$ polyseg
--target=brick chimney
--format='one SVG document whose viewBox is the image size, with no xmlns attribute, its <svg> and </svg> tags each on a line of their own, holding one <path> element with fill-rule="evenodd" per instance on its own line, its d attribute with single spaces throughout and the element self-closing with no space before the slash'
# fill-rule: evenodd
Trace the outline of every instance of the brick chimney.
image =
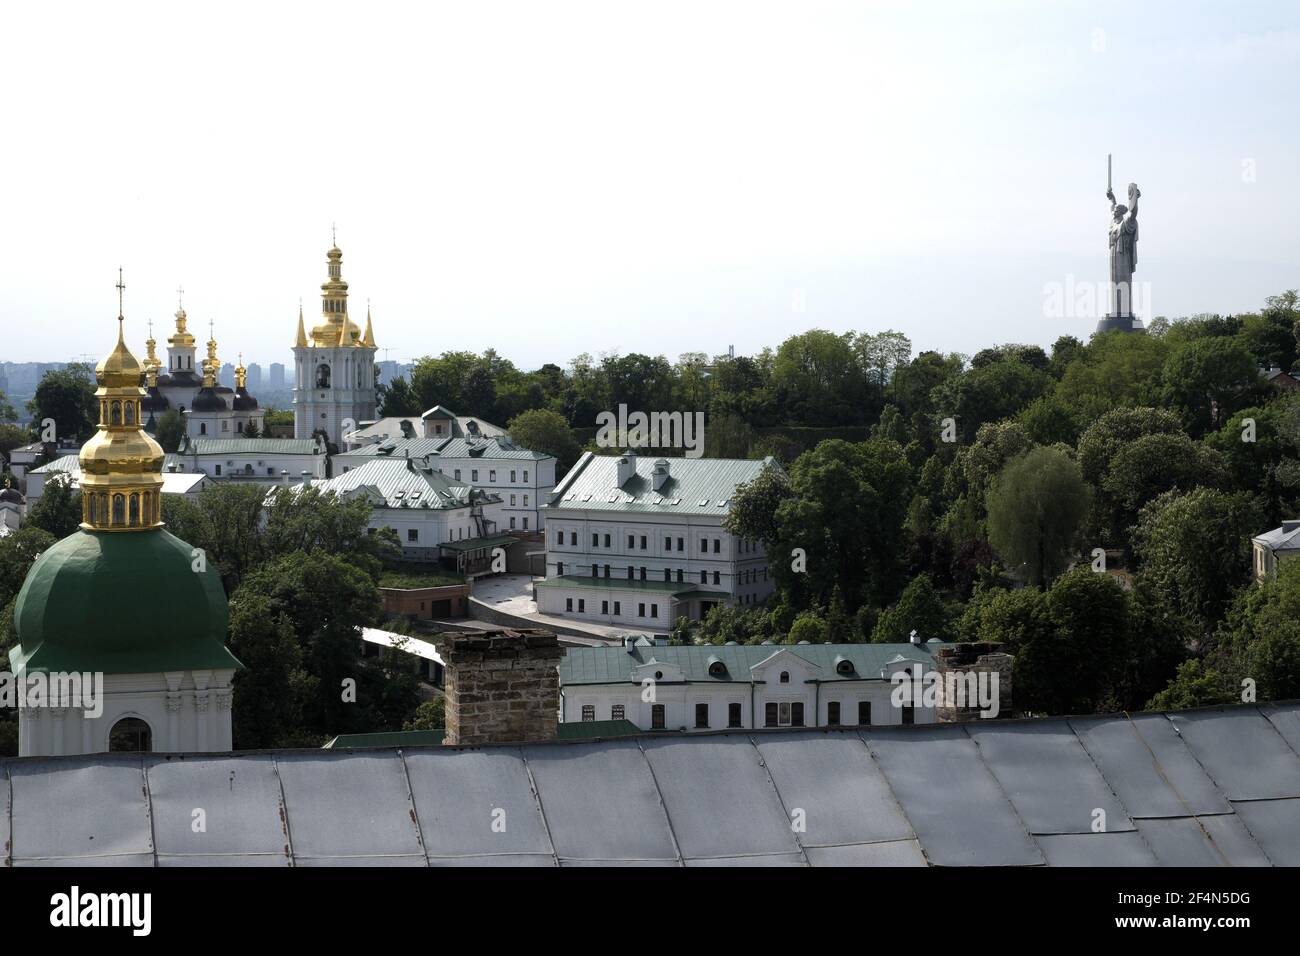
<svg viewBox="0 0 1300 956">
<path fill-rule="evenodd" d="M 558 663 L 563 653 L 553 632 L 536 629 L 487 628 L 475 631 L 442 633 L 435 641 L 445 667 L 445 745 L 468 745 L 546 741 L 555 738 L 559 716 L 559 688 Z"/>
<path fill-rule="evenodd" d="M 1008 718 L 1013 717 L 1012 700 L 1012 676 L 1014 656 L 1001 651 L 1001 644 L 994 642 L 965 642 L 938 647 L 935 656 L 935 666 L 944 684 L 936 716 L 939 722 L 979 721 L 983 718 L 976 703 L 978 682 L 988 680 L 989 675 L 997 673 L 997 717 Z M 955 698 L 956 682 L 964 684 L 962 701 Z"/>
</svg>

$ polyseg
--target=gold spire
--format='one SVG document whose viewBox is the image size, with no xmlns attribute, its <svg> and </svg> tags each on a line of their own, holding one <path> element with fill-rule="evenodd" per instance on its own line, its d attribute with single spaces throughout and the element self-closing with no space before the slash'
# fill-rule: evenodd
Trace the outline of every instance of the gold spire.
<svg viewBox="0 0 1300 956">
<path fill-rule="evenodd" d="M 163 451 L 154 439 L 144 432 L 141 423 L 141 400 L 146 394 L 140 386 L 142 367 L 126 346 L 121 298 L 125 287 L 119 274 L 119 337 L 115 349 L 96 366 L 97 392 L 100 418 L 97 432 L 83 446 L 79 455 L 84 529 L 103 531 L 139 531 L 160 526 Z"/>
<path fill-rule="evenodd" d="M 235 369 L 235 378 L 237 389 L 242 390 L 246 389 L 246 370 L 242 362 L 242 353 L 239 353 L 238 359 L 238 363 Z"/>
<path fill-rule="evenodd" d="M 311 330 L 311 344 L 318 347 L 331 348 L 354 347 L 359 344 L 363 331 L 348 319 L 347 305 L 348 285 L 341 277 L 342 251 L 335 244 L 327 253 L 328 278 L 321 286 L 323 322 Z"/>
<path fill-rule="evenodd" d="M 308 344 L 305 331 L 301 298 L 300 303 L 297 332 L 294 347 L 307 347 Z"/>
<path fill-rule="evenodd" d="M 178 309 L 175 315 L 176 332 L 168 338 L 168 345 L 174 348 L 189 348 L 194 346 L 195 342 L 194 336 L 187 329 L 187 315 L 183 307 L 183 288 L 178 287 Z"/>
<path fill-rule="evenodd" d="M 367 299 L 367 320 L 364 334 L 361 341 L 362 346 L 368 348 L 376 348 L 375 344 L 372 325 L 370 303 Z"/>
<path fill-rule="evenodd" d="M 216 386 L 216 379 L 220 366 L 220 361 L 217 355 L 217 344 L 214 333 L 212 320 L 210 320 L 210 337 L 207 343 L 207 357 L 201 364 L 204 375 L 204 387 L 210 388 Z"/>
<path fill-rule="evenodd" d="M 148 320 L 149 336 L 146 342 L 147 355 L 142 364 L 149 387 L 156 385 L 157 375 L 162 363 L 156 354 L 156 342 L 152 332 L 152 320 Z M 150 373 L 154 378 L 149 380 Z"/>
</svg>

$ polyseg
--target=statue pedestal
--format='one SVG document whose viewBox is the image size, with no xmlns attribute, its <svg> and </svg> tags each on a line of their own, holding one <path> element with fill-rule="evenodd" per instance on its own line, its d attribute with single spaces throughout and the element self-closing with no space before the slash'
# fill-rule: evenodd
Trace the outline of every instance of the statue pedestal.
<svg viewBox="0 0 1300 956">
<path fill-rule="evenodd" d="M 1140 332 L 1144 330 L 1134 315 L 1109 315 L 1099 320 L 1096 330 L 1097 334 L 1114 331 L 1131 332 Z"/>
</svg>

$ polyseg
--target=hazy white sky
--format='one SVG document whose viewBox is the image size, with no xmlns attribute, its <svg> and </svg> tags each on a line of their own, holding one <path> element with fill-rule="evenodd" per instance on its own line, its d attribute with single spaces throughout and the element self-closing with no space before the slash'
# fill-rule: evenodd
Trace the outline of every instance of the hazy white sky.
<svg viewBox="0 0 1300 956">
<path fill-rule="evenodd" d="M 287 361 L 301 296 L 309 322 L 317 316 L 332 221 L 336 223 L 356 320 L 371 298 L 381 359 L 492 346 L 527 369 L 587 352 L 752 352 L 808 328 L 906 331 L 917 347 L 971 352 L 990 343 L 1088 335 L 1096 316 L 1046 317 L 1044 285 L 1106 278 L 1105 154 L 1114 152 L 1116 191 L 1137 180 L 1143 191 L 1137 279 L 1150 283 L 1155 314 L 1253 310 L 1266 295 L 1300 285 L 1300 10 L 1295 3 L 650 3 L 276 3 L 7 4 L 0 36 L 0 326 L 0 360 L 61 360 L 105 352 L 113 339 L 118 265 L 125 267 L 128 334 L 140 351 L 150 317 L 165 338 L 180 283 L 195 330 L 214 318 L 223 360 Z"/>
</svg>

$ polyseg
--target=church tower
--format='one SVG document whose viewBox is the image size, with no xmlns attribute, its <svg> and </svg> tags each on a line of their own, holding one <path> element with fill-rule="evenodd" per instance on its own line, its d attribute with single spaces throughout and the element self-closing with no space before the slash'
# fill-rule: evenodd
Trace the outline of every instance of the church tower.
<svg viewBox="0 0 1300 956">
<path fill-rule="evenodd" d="M 232 677 L 241 664 L 226 647 L 228 608 L 219 572 L 198 551 L 163 529 L 161 515 L 163 451 L 142 427 L 142 407 L 149 395 L 141 386 L 142 374 L 152 378 L 158 370 L 138 362 L 125 345 L 119 308 L 119 339 L 113 351 L 96 366 L 98 431 L 80 450 L 82 519 L 80 529 L 47 549 L 33 564 L 16 599 L 13 616 L 18 643 L 9 653 L 11 669 L 26 692 L 19 704 L 19 751 L 21 756 L 98 753 L 108 751 L 224 752 L 232 746 Z"/>
<path fill-rule="evenodd" d="M 345 446 L 343 436 L 376 416 L 376 349 L 369 314 L 364 332 L 348 316 L 348 285 L 341 275 L 342 252 L 336 245 L 327 252 L 327 279 L 321 286 L 322 322 L 306 331 L 300 305 L 297 333 L 294 346 L 295 366 L 294 402 L 296 439 L 310 438 L 322 429 L 329 440 L 342 450 Z"/>
</svg>

